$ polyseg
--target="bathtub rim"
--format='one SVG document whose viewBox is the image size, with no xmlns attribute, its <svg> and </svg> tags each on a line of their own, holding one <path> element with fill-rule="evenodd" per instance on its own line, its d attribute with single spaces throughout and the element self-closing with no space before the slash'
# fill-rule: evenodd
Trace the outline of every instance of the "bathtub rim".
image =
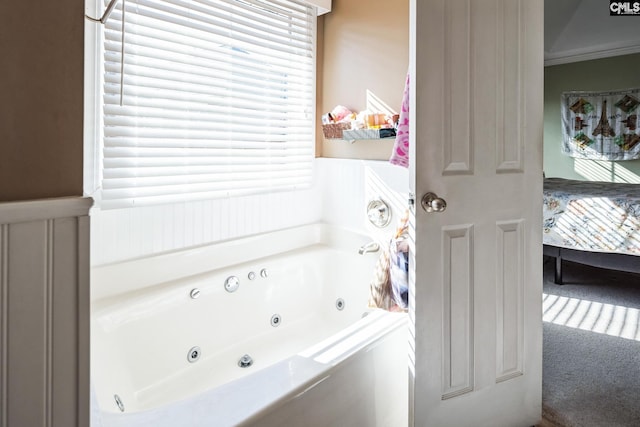
<svg viewBox="0 0 640 427">
<path fill-rule="evenodd" d="M 366 317 L 378 315 L 379 317 L 386 316 L 393 320 L 374 336 L 368 338 L 356 347 L 349 350 L 348 354 L 343 355 L 336 361 L 328 363 L 329 367 L 294 389 L 274 400 L 270 406 L 262 408 L 244 419 L 234 427 L 245 427 L 253 425 L 262 417 L 285 406 L 289 402 L 299 397 L 338 371 L 356 355 L 362 352 L 368 352 L 381 345 L 386 337 L 404 326 L 408 326 L 409 314 L 402 312 L 390 312 L 379 309 L 372 309 Z M 409 348 L 407 340 L 407 377 L 408 375 L 408 352 Z M 304 351 L 293 357 L 300 357 Z M 406 332 L 408 337 L 409 332 L 407 327 Z"/>
<path fill-rule="evenodd" d="M 320 244 L 355 251 L 363 244 L 373 239 L 364 232 L 345 228 L 321 222 L 309 224 L 201 245 L 149 255 L 142 257 L 95 266 L 91 266 L 91 303 L 104 299 L 142 290 L 157 285 L 186 277 L 233 266 L 242 263 L 299 249 L 316 244 Z M 364 256 L 379 256 L 376 252 Z M 145 271 L 144 275 L 139 275 L 138 271 Z M 242 253 L 242 258 L 238 258 L 237 253 Z"/>
<path fill-rule="evenodd" d="M 241 378 L 235 382 L 224 384 L 199 395 L 187 397 L 156 408 L 151 408 L 133 412 L 106 411 L 98 406 L 98 413 L 102 427 L 149 426 L 168 427 L 173 424 L 158 424 L 159 420 L 170 420 L 170 412 L 184 410 L 183 415 L 192 407 L 184 408 L 185 405 L 209 405 L 216 404 L 216 411 L 207 412 L 205 419 L 183 419 L 184 422 L 191 421 L 193 426 L 203 426 L 218 425 L 222 427 L 240 427 L 252 425 L 263 416 L 284 406 L 291 401 L 299 397 L 338 371 L 356 355 L 364 352 L 368 352 L 381 345 L 388 335 L 408 326 L 408 314 L 376 309 L 360 321 L 365 325 L 379 318 L 388 317 L 390 321 L 374 335 L 368 337 L 344 355 L 330 363 L 318 362 L 309 357 L 302 356 L 298 353 L 250 376 Z M 267 378 L 263 382 L 273 387 L 272 382 L 268 380 L 269 374 L 278 369 L 288 372 L 291 362 L 307 371 L 306 377 L 285 390 L 279 390 L 272 394 L 273 398 L 267 402 L 255 403 L 265 393 L 257 387 L 246 387 L 249 382 L 258 378 Z M 255 400 L 251 399 L 251 395 L 244 394 L 242 400 L 233 400 L 233 393 L 240 391 L 255 393 Z M 247 408 L 247 397 L 254 402 L 252 407 Z M 192 415 L 196 412 L 201 415 L 199 411 L 189 411 Z M 407 364 L 408 360 L 408 340 L 407 342 Z M 408 337 L 409 332 L 407 327 L 406 332 Z"/>
</svg>

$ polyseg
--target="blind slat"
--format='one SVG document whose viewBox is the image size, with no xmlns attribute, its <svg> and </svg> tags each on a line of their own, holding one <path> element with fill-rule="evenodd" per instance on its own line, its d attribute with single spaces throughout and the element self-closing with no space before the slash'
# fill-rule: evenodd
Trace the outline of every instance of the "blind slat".
<svg viewBox="0 0 640 427">
<path fill-rule="evenodd" d="M 136 26 L 153 28 L 155 24 L 159 28 L 170 27 L 174 33 L 185 35 L 195 38 L 230 37 L 237 43 L 250 49 L 262 48 L 272 50 L 275 54 L 279 52 L 290 52 L 298 43 L 292 35 L 285 37 L 271 31 L 258 31 L 249 21 L 243 22 L 234 22 L 233 17 L 216 20 L 209 17 L 204 17 L 186 12 L 177 8 L 165 8 L 138 7 L 127 1 L 126 24 L 131 26 L 131 30 L 134 35 Z M 114 12 L 111 16 L 116 19 L 109 19 L 113 23 L 106 28 L 120 28 L 116 25 L 121 19 L 121 12 Z M 147 2 L 159 6 L 173 3 L 173 1 L 150 0 Z M 134 0 L 133 3 L 141 4 L 145 0 Z"/>
<path fill-rule="evenodd" d="M 280 89 L 275 85 L 271 85 L 267 82 L 260 82 L 253 85 L 248 84 L 241 79 L 229 85 L 223 85 L 224 79 L 212 79 L 209 83 L 204 79 L 198 79 L 193 76 L 190 82 L 175 78 L 171 72 L 167 71 L 165 77 L 158 75 L 149 78 L 143 75 L 130 76 L 127 72 L 135 72 L 134 67 L 126 67 L 125 72 L 124 85 L 140 88 L 137 96 L 143 96 L 158 97 L 158 91 L 167 90 L 169 94 L 177 91 L 181 94 L 190 93 L 205 95 L 213 95 L 221 97 L 240 96 L 247 99 L 262 100 L 280 105 L 286 105 L 294 99 L 299 103 L 307 104 L 307 97 L 311 92 L 298 92 L 295 84 L 289 88 L 285 85 Z M 114 89 L 120 84 L 120 76 L 110 75 L 105 75 L 105 90 Z M 150 89 L 154 91 L 144 94 L 144 89 Z M 283 98 L 283 93 L 287 94 L 287 98 Z"/>
<path fill-rule="evenodd" d="M 220 174 L 177 176 L 167 176 L 156 178 L 143 177 L 129 178 L 115 178 L 109 180 L 106 190 L 119 189 L 125 189 L 133 187 L 140 189 L 147 187 L 151 188 L 158 186 L 175 186 L 192 185 L 205 186 L 211 184 L 211 186 L 226 182 L 269 180 L 279 180 L 292 179 L 296 177 L 305 177 L 309 174 L 303 170 L 288 169 L 283 171 L 251 172 L 240 172 Z"/>
<path fill-rule="evenodd" d="M 135 108 L 128 108 L 117 105 L 116 99 L 106 101 L 104 106 L 105 116 L 105 122 L 109 125 L 116 125 L 126 118 L 143 117 L 149 119 L 170 119 L 190 122 L 195 121 L 202 121 L 216 124 L 216 129 L 221 126 L 225 128 L 240 126 L 259 129 L 270 126 L 276 127 L 303 128 L 308 130 L 308 121 L 304 112 L 284 111 L 286 112 L 239 109 L 234 111 L 238 114 L 234 115 L 233 121 L 220 124 L 222 120 L 227 118 L 230 108 L 229 106 L 206 105 L 208 106 L 181 103 L 177 105 L 173 102 L 171 112 L 161 105 L 145 104 L 139 105 Z M 123 109 L 126 113 L 122 114 Z"/>
<path fill-rule="evenodd" d="M 285 163 L 277 165 L 271 164 L 251 164 L 245 165 L 241 164 L 227 165 L 204 165 L 200 166 L 192 165 L 189 171 L 189 176 L 211 175 L 223 173 L 224 174 L 230 174 L 234 172 L 248 172 L 263 171 L 267 172 L 277 166 L 277 170 L 301 170 L 308 171 L 309 167 L 309 162 L 305 159 L 304 161 L 294 162 L 290 160 Z M 183 176 L 184 169 L 179 166 L 156 166 L 144 168 L 128 168 L 126 167 L 112 168 L 108 171 L 110 179 L 135 178 L 158 177 L 174 177 Z"/>
</svg>

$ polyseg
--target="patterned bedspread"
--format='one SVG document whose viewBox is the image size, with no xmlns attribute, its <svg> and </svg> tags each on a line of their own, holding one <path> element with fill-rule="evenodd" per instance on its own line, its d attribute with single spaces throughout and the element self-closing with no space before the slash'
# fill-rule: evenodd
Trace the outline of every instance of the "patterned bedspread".
<svg viewBox="0 0 640 427">
<path fill-rule="evenodd" d="M 544 244 L 575 249 L 602 252 L 613 252 L 640 255 L 640 184 L 629 184 L 577 181 L 555 178 L 547 178 L 544 183 L 543 228 L 543 240 Z"/>
</svg>

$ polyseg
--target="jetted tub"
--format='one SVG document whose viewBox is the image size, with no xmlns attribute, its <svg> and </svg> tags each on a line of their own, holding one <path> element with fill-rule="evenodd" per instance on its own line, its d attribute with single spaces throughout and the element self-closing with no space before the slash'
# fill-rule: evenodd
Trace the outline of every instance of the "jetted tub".
<svg viewBox="0 0 640 427">
<path fill-rule="evenodd" d="M 316 224 L 94 268 L 92 272 L 91 356 L 94 402 L 92 427 L 139 426 L 298 426 L 407 426 L 407 315 L 367 309 L 368 288 L 379 253 L 358 254 L 358 249 L 371 240 L 364 236 L 322 224 Z"/>
</svg>

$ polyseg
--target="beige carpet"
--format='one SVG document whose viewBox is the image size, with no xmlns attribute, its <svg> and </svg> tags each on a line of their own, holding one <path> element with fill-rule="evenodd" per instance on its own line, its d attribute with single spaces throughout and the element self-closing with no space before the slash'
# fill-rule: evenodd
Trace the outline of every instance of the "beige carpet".
<svg viewBox="0 0 640 427">
<path fill-rule="evenodd" d="M 639 313 L 640 305 L 640 275 L 593 268 L 573 263 L 565 263 L 564 271 L 566 284 L 561 286 L 553 284 L 553 266 L 551 258 L 545 261 L 545 276 L 544 291 L 554 303 L 547 311 L 546 317 L 548 321 L 543 324 L 543 416 L 547 425 L 563 427 L 609 427 L 640 426 L 640 340 Z"/>
</svg>

